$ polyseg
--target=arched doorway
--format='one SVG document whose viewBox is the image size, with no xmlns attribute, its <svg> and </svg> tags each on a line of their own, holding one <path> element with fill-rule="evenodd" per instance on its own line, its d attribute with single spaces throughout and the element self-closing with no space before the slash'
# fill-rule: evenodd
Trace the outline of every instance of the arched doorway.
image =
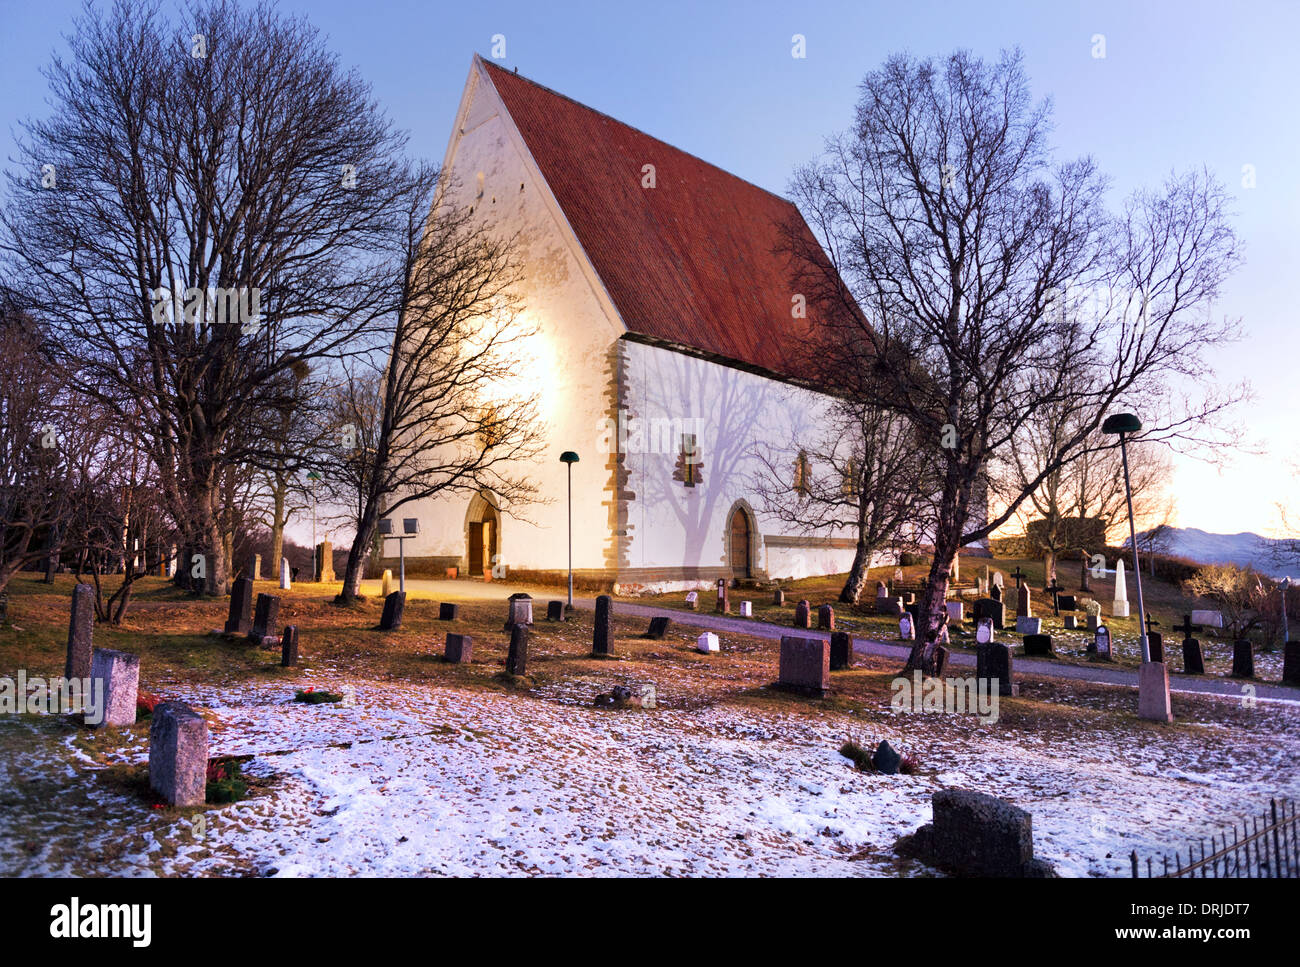
<svg viewBox="0 0 1300 967">
<path fill-rule="evenodd" d="M 735 507 L 732 512 L 729 525 L 729 561 L 733 579 L 749 579 L 752 575 L 752 522 L 748 513 L 741 507 Z"/>
<path fill-rule="evenodd" d="M 496 510 L 486 501 L 480 499 L 475 501 L 478 507 L 472 507 L 467 529 L 467 574 L 472 577 L 482 576 L 486 570 L 491 569 L 498 553 L 499 527 L 499 518 Z"/>
</svg>

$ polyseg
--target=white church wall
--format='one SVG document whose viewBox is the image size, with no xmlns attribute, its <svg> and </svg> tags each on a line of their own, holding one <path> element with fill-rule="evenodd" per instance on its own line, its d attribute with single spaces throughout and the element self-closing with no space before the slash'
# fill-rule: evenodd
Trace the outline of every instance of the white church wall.
<svg viewBox="0 0 1300 967">
<path fill-rule="evenodd" d="M 760 453 L 773 461 L 794 462 L 801 440 L 808 444 L 825 430 L 826 398 L 758 374 L 644 343 L 627 341 L 625 376 L 626 434 L 624 464 L 628 472 L 624 489 L 632 495 L 628 505 L 627 565 L 631 570 L 679 567 L 728 569 L 730 512 L 740 501 L 752 513 L 760 536 L 754 569 L 770 579 L 791 578 L 848 571 L 854 552 L 852 546 L 826 546 L 829 537 L 845 544 L 851 533 L 806 535 L 763 511 L 757 481 L 764 468 Z M 702 480 L 693 488 L 674 478 L 683 431 L 697 435 Z M 643 582 L 657 590 L 708 583 L 683 577 Z M 672 438 L 665 446 L 663 428 L 672 427 Z"/>
<path fill-rule="evenodd" d="M 613 364 L 611 353 L 622 328 L 593 285 L 596 281 L 546 185 L 527 156 L 516 131 L 480 67 L 472 72 L 445 164 L 456 186 L 444 203 L 471 205 L 483 216 L 519 234 L 523 281 L 518 291 L 525 307 L 521 322 L 538 327 L 537 334 L 518 347 L 517 382 L 504 393 L 521 389 L 537 395 L 544 447 L 536 462 L 514 465 L 510 472 L 526 476 L 538 486 L 539 502 L 519 510 L 527 520 L 501 514 L 498 550 L 507 574 L 513 569 L 555 569 L 567 567 L 567 469 L 558 459 L 563 450 L 577 450 L 581 461 L 573 467 L 573 548 L 575 569 L 606 569 L 614 546 L 609 519 L 609 472 L 602 456 L 592 451 L 598 420 L 613 406 Z M 409 504 L 394 516 L 418 516 L 422 523 L 422 537 L 407 543 L 407 556 L 449 559 L 466 554 L 466 517 L 472 499 L 465 493 Z"/>
</svg>

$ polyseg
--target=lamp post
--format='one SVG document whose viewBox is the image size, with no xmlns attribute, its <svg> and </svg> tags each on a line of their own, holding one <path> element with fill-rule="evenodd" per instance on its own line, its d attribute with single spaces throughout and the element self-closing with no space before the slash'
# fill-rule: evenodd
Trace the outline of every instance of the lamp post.
<svg viewBox="0 0 1300 967">
<path fill-rule="evenodd" d="M 1284 647 L 1289 641 L 1289 634 L 1287 610 L 1287 592 L 1293 581 L 1289 576 L 1285 576 L 1280 580 L 1281 598 L 1281 636 Z"/>
<path fill-rule="evenodd" d="M 567 465 L 568 479 L 568 600 L 567 609 L 573 609 L 573 577 L 572 554 L 572 465 L 580 460 L 576 451 L 565 451 L 560 456 L 559 460 Z"/>
<path fill-rule="evenodd" d="M 1164 662 L 1151 662 L 1146 623 L 1146 612 L 1143 595 L 1139 554 L 1136 538 L 1131 495 L 1131 488 L 1126 449 L 1126 435 L 1143 429 L 1139 420 L 1134 414 L 1122 413 L 1112 415 L 1105 420 L 1101 428 L 1103 433 L 1119 435 L 1120 441 L 1133 560 L 1133 568 L 1138 600 L 1141 665 L 1139 673 L 1139 714 L 1141 718 L 1159 721 L 1171 721 L 1168 672 Z"/>
<path fill-rule="evenodd" d="M 312 481 L 313 511 L 313 536 L 312 540 L 313 554 L 313 581 L 318 581 L 320 576 L 318 571 L 317 552 L 317 501 L 318 485 L 321 477 L 316 471 L 310 471 L 307 475 L 307 479 Z M 278 569 L 278 562 L 275 563 Z"/>
</svg>

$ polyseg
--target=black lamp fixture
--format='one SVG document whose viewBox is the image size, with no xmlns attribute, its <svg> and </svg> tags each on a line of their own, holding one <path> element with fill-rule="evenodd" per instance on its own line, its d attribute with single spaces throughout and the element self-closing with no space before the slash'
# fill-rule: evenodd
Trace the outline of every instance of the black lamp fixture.
<svg viewBox="0 0 1300 967">
<path fill-rule="evenodd" d="M 579 454 L 574 451 L 564 451 L 560 456 L 559 460 L 567 465 L 568 479 L 568 598 L 567 609 L 573 609 L 573 577 L 572 554 L 572 464 L 579 462 Z"/>
</svg>

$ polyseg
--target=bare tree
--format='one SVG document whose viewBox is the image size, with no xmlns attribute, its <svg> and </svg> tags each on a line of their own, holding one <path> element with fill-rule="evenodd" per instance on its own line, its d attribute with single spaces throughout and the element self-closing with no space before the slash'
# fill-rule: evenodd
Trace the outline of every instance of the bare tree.
<svg viewBox="0 0 1300 967">
<path fill-rule="evenodd" d="M 26 123 L 0 239 L 0 252 L 20 271 L 56 332 L 61 366 L 120 419 L 140 419 L 143 439 L 183 545 L 201 555 L 204 590 L 222 592 L 229 576 L 229 469 L 275 464 L 275 414 L 305 406 L 295 368 L 359 351 L 390 302 L 385 292 L 394 210 L 402 189 L 388 175 L 399 166 L 404 142 L 377 108 L 365 83 L 341 67 L 314 28 L 263 3 L 244 10 L 229 0 L 194 0 L 169 23 L 156 3 L 117 2 L 109 11 L 88 3 L 69 40 L 69 55 L 48 67 L 52 117 Z"/>
<path fill-rule="evenodd" d="M 1237 260 L 1236 240 L 1227 222 L 1227 197 L 1205 173 L 1171 177 L 1162 191 L 1136 194 L 1115 218 L 1103 209 L 1105 183 L 1088 158 L 1055 165 L 1048 149 L 1049 106 L 1032 102 L 1018 51 L 990 64 L 959 51 L 939 63 L 897 55 L 864 80 L 853 128 L 828 142 L 824 158 L 797 172 L 792 190 L 826 250 L 806 253 L 809 267 L 829 258 L 837 272 L 824 272 L 813 294 L 820 302 L 838 300 L 838 310 L 827 310 L 817 354 L 830 377 L 851 381 L 857 372 L 869 372 L 877 404 L 907 419 L 941 468 L 933 557 L 922 602 L 924 627 L 907 665 L 933 673 L 953 557 L 959 547 L 985 537 L 1012 517 L 1051 472 L 1090 441 L 1108 413 L 1121 406 L 1139 409 L 1150 440 L 1178 435 L 1190 442 L 1213 434 L 1210 420 L 1241 394 L 1233 388 L 1221 394 L 1205 388 L 1205 350 L 1237 335 L 1234 322 L 1212 320 L 1208 306 Z M 1073 429 L 1051 446 L 1038 472 L 993 515 L 979 514 L 975 497 L 993 459 L 1018 442 L 1030 417 L 1042 406 L 1057 407 Z M 1196 388 L 1196 396 L 1176 394 L 1173 386 Z"/>
<path fill-rule="evenodd" d="M 17 571 L 52 553 L 47 543 L 34 540 L 39 533 L 49 533 L 62 522 L 68 506 L 67 459 L 57 428 L 66 409 L 66 393 L 50 363 L 50 355 L 35 319 L 6 300 L 0 306 L 0 594 Z"/>
<path fill-rule="evenodd" d="M 767 513 L 807 534 L 850 532 L 856 542 L 855 555 L 838 600 L 858 604 L 875 554 L 899 545 L 906 524 L 924 528 L 925 499 L 930 491 L 916 485 L 925 476 L 918 450 L 906 424 L 879 407 L 840 399 L 832 404 L 825 434 L 809 447 L 766 448 L 757 453 L 762 469 L 752 483 Z"/>
<path fill-rule="evenodd" d="M 517 356 L 536 329 L 519 317 L 520 303 L 514 289 L 520 278 L 512 236 L 500 235 L 470 209 L 444 200 L 454 195 L 427 166 L 411 173 L 405 198 L 404 246 L 395 285 L 394 324 L 389 352 L 357 364 L 371 370 L 350 375 L 335 398 L 334 473 L 328 477 L 354 511 L 354 536 L 347 560 L 340 599 L 348 603 L 358 595 L 363 565 L 372 546 L 380 515 L 394 512 L 408 502 L 459 493 L 491 492 L 504 510 L 517 513 L 536 498 L 536 486 L 518 465 L 534 458 L 542 447 L 535 391 L 517 381 Z"/>
</svg>

